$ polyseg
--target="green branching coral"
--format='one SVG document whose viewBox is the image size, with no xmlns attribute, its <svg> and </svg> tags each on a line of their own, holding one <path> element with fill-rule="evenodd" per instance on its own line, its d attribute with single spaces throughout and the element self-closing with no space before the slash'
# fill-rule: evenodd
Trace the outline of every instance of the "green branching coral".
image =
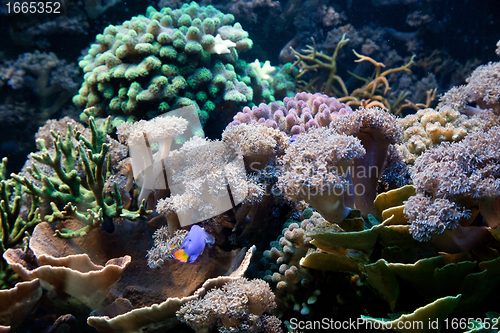
<svg viewBox="0 0 500 333">
<path fill-rule="evenodd" d="M 22 216 L 21 212 L 22 200 L 22 188 L 18 183 L 11 179 L 5 179 L 7 158 L 3 158 L 0 164 L 0 290 L 8 285 L 10 273 L 9 274 L 7 264 L 3 258 L 3 253 L 9 248 L 15 247 L 21 243 L 26 232 L 30 232 L 37 223 L 41 221 L 38 209 L 38 201 L 36 197 L 31 197 L 31 208 L 27 216 L 26 221 Z"/>
<path fill-rule="evenodd" d="M 64 140 L 61 133 L 50 132 L 53 137 L 53 153 L 46 147 L 43 140 L 36 140 L 40 150 L 40 154 L 31 154 L 32 158 L 40 164 L 50 167 L 53 171 L 53 175 L 46 175 L 36 163 L 27 169 L 33 179 L 14 174 L 12 176 L 16 182 L 24 186 L 28 193 L 49 203 L 52 209 L 52 214 L 44 217 L 49 222 L 71 218 L 75 219 L 83 223 L 84 227 L 75 231 L 65 229 L 56 231 L 58 235 L 67 238 L 85 235 L 90 229 L 101 225 L 105 219 L 119 217 L 134 219 L 147 213 L 143 202 L 136 212 L 123 208 L 121 197 L 116 187 L 109 196 L 105 195 L 104 187 L 106 178 L 111 174 L 111 158 L 108 158 L 110 146 L 107 142 L 107 134 L 111 127 L 110 118 L 106 119 L 99 128 L 91 115 L 89 121 L 90 134 L 90 141 L 78 130 L 72 131 L 71 125 L 67 124 L 67 129 Z M 77 165 L 84 169 L 85 177 L 78 175 Z M 76 148 L 73 142 L 72 136 L 79 142 Z"/>
<path fill-rule="evenodd" d="M 96 117 L 103 117 L 110 114 L 132 116 L 138 119 L 149 119 L 161 113 L 188 105 L 197 104 L 202 122 L 207 120 L 209 112 L 213 111 L 217 104 L 225 102 L 225 107 L 254 102 L 254 85 L 258 94 L 263 89 L 253 73 L 246 74 L 247 62 L 238 59 L 238 53 L 252 48 L 252 42 L 239 23 L 234 23 L 234 15 L 224 14 L 212 6 L 203 7 L 194 2 L 184 5 L 179 9 L 163 8 L 160 12 L 149 6 L 145 16 L 136 16 L 120 25 L 107 27 L 102 34 L 97 35 L 95 44 L 91 45 L 89 52 L 79 64 L 85 74 L 83 83 L 78 95 L 73 98 L 74 103 L 80 106 L 95 107 Z M 260 94 L 257 98 L 265 95 L 270 103 L 268 94 Z M 268 79 L 267 85 L 273 88 Z"/>
</svg>

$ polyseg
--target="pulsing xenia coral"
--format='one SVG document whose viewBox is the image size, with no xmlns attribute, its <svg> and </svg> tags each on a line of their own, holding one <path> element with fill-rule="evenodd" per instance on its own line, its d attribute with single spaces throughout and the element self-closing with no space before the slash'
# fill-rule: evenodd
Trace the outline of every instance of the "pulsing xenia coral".
<svg viewBox="0 0 500 333">
<path fill-rule="evenodd" d="M 183 229 L 176 230 L 172 236 L 169 231 L 167 227 L 163 226 L 155 231 L 153 235 L 154 242 L 154 246 L 149 250 L 147 254 L 148 262 L 148 266 L 153 269 L 154 268 L 161 267 L 165 261 L 174 259 L 174 252 L 178 250 L 182 249 L 182 245 L 184 240 L 188 233 L 188 231 Z"/>
<path fill-rule="evenodd" d="M 238 125 L 228 125 L 222 134 L 222 140 L 230 144 L 234 147 L 238 147 L 240 153 L 244 158 L 246 167 L 254 171 L 261 169 L 274 158 L 283 154 L 289 143 L 289 138 L 282 132 L 276 129 L 255 124 L 240 124 Z"/>
<path fill-rule="evenodd" d="M 490 62 L 489 64 L 480 66 L 474 70 L 472 74 L 466 79 L 467 83 L 465 87 L 465 92 L 468 98 L 466 99 L 470 102 L 474 102 L 482 109 L 491 109 L 498 115 L 500 115 L 500 85 L 499 81 L 500 75 L 500 62 Z"/>
<path fill-rule="evenodd" d="M 472 222 L 470 209 L 477 206 L 488 227 L 495 228 L 500 226 L 499 210 L 500 184 L 500 127 L 493 127 L 487 132 L 471 133 L 458 143 L 443 143 L 439 146 L 426 152 L 417 159 L 414 166 L 411 170 L 412 179 L 418 195 L 410 198 L 405 205 L 405 214 L 408 218 L 411 225 L 410 231 L 415 238 L 421 240 L 428 240 L 434 234 L 439 234 L 448 229 L 469 226 Z"/>
<path fill-rule="evenodd" d="M 169 187 L 172 193 L 170 197 L 157 201 L 157 212 L 164 215 L 169 219 L 169 226 L 175 225 L 177 217 L 182 225 L 186 225 L 198 222 L 220 214 L 232 208 L 232 204 L 228 189 L 230 189 L 233 202 L 237 204 L 245 199 L 247 195 L 248 184 L 242 159 L 230 145 L 220 141 L 212 141 L 193 136 L 189 141 L 185 142 L 181 148 L 171 152 L 165 164 L 168 178 Z M 171 228 L 172 233 L 176 228 Z"/>
<path fill-rule="evenodd" d="M 364 156 L 366 152 L 362 145 L 360 140 L 352 136 L 338 134 L 335 130 L 326 128 L 314 128 L 299 136 L 286 150 L 285 155 L 278 161 L 282 169 L 277 185 L 287 198 L 294 201 L 303 200 L 307 202 L 319 212 L 326 219 L 331 222 L 341 222 L 349 213 L 351 209 L 344 204 L 344 198 L 349 182 L 346 178 L 353 161 Z"/>
<path fill-rule="evenodd" d="M 62 133 L 51 132 L 53 139 L 53 148 L 48 149 L 43 139 L 36 140 L 41 152 L 30 156 L 42 166 L 33 163 L 27 170 L 30 176 L 24 176 L 12 174 L 13 179 L 26 188 L 26 192 L 41 199 L 42 203 L 49 203 L 53 214 L 44 216 L 49 223 L 61 219 L 74 218 L 85 225 L 79 230 L 56 230 L 57 234 L 63 237 L 72 237 L 85 235 L 90 229 L 102 225 L 105 221 L 110 229 L 113 223 L 108 220 L 114 217 L 123 217 L 131 219 L 135 219 L 147 213 L 143 202 L 137 211 L 131 211 L 124 208 L 117 188 L 107 197 L 104 190 L 106 178 L 112 170 L 112 153 L 110 149 L 115 143 L 108 137 L 107 133 L 111 125 L 109 117 L 100 127 L 96 125 L 94 118 L 89 117 L 90 140 L 79 130 L 72 131 L 71 126 L 68 122 L 65 138 Z M 84 176 L 79 175 L 77 169 L 83 169 Z M 72 135 L 78 141 L 76 148 L 73 142 Z"/>
<path fill-rule="evenodd" d="M 490 118 L 492 117 L 487 114 L 493 112 L 497 118 L 500 114 L 500 62 L 491 62 L 487 64 L 477 67 L 466 80 L 467 84 L 462 86 L 454 87 L 447 92 L 442 97 L 438 107 L 446 105 L 460 112 L 470 116 L 486 114 Z M 475 106 L 469 105 L 474 103 Z"/>
<path fill-rule="evenodd" d="M 265 312 L 269 312 L 276 307 L 275 296 L 266 282 L 259 279 L 248 280 L 244 278 L 240 278 L 226 283 L 221 289 L 212 289 L 202 298 L 190 301 L 183 305 L 177 312 L 177 317 L 180 321 L 185 323 L 198 333 L 210 332 L 216 326 L 220 332 L 282 332 L 275 318 L 275 325 L 269 325 L 270 320 L 269 316 L 263 316 Z"/>
<path fill-rule="evenodd" d="M 341 133 L 347 135 L 351 135 L 359 139 L 366 150 L 366 154 L 353 162 L 353 172 L 351 172 L 355 193 L 354 197 L 356 208 L 360 210 L 363 216 L 367 217 L 369 213 L 375 217 L 376 213 L 373 202 L 376 196 L 376 188 L 386 161 L 390 144 L 398 143 L 401 139 L 401 130 L 398 126 L 396 117 L 381 108 L 373 107 L 365 109 L 363 107 L 352 113 L 338 118 L 333 121 L 331 126 Z"/>
<path fill-rule="evenodd" d="M 164 8 L 159 12 L 150 6 L 145 16 L 136 16 L 118 26 L 108 26 L 102 34 L 97 35 L 95 44 L 91 46 L 89 52 L 79 64 L 85 74 L 85 80 L 78 94 L 73 99 L 75 104 L 88 107 L 95 106 L 96 116 L 104 116 L 110 114 L 133 116 L 137 118 L 152 118 L 158 113 L 185 106 L 195 104 L 199 106 L 202 122 L 206 121 L 209 112 L 215 109 L 217 103 L 226 102 L 233 106 L 239 103 L 251 103 L 258 94 L 262 95 L 262 82 L 256 79 L 257 74 L 250 70 L 246 73 L 247 64 L 243 61 L 238 60 L 238 53 L 252 48 L 252 42 L 239 23 L 234 23 L 234 15 L 224 14 L 212 6 L 201 7 L 196 3 L 185 4 L 179 9 Z M 255 95 L 252 86 L 260 87 Z"/>
<path fill-rule="evenodd" d="M 237 223 L 233 230 L 245 226 L 246 232 L 250 229 L 260 230 L 266 226 L 266 213 L 270 208 L 274 201 L 273 191 L 272 189 L 276 180 L 276 159 L 284 153 L 289 144 L 289 137 L 284 133 L 276 129 L 256 124 L 242 124 L 236 125 L 232 124 L 227 126 L 222 135 L 223 141 L 238 149 L 238 153 L 243 156 L 246 169 L 251 180 L 248 184 L 248 193 L 245 199 L 242 203 L 235 211 L 235 216 Z"/>
</svg>

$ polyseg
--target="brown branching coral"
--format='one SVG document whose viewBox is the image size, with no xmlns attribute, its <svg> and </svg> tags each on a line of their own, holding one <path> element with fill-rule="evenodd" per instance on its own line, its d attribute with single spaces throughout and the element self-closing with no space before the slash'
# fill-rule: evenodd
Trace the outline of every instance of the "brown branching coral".
<svg viewBox="0 0 500 333">
<path fill-rule="evenodd" d="M 384 168 L 380 177 L 377 189 L 378 193 L 384 192 L 389 190 L 399 188 L 410 183 L 411 179 L 408 166 L 398 148 L 398 145 L 390 145 L 388 149 L 388 153 Z"/>
<path fill-rule="evenodd" d="M 330 71 L 328 78 L 323 87 L 322 91 L 328 95 L 334 94 L 338 96 L 347 96 L 348 94 L 347 89 L 341 77 L 337 75 L 337 65 L 336 60 L 340 50 L 349 40 L 344 34 L 338 43 L 332 56 L 328 56 L 322 52 L 318 52 L 314 39 L 312 39 L 313 46 L 307 45 L 306 49 L 302 50 L 303 53 L 299 53 L 290 47 L 296 58 L 296 60 L 293 65 L 299 68 L 299 73 L 296 78 L 299 79 L 305 74 L 311 71 L 316 71 L 317 69 L 324 68 Z M 335 82 L 339 85 L 340 91 L 332 85 Z"/>
<path fill-rule="evenodd" d="M 331 222 L 341 222 L 349 213 L 351 209 L 344 205 L 344 196 L 348 186 L 347 174 L 352 161 L 365 155 L 365 150 L 361 144 L 361 141 L 351 136 L 337 134 L 336 130 L 325 128 L 317 128 L 297 137 L 296 141 L 288 147 L 285 154 L 280 160 L 282 171 L 277 184 L 286 198 L 293 201 L 304 200 L 313 206 L 326 219 Z"/>
<path fill-rule="evenodd" d="M 177 313 L 177 318 L 191 327 L 198 333 L 208 332 L 216 325 L 220 332 L 230 332 L 241 331 L 248 332 L 256 330 L 261 325 L 260 318 L 265 312 L 269 312 L 276 307 L 275 298 L 269 286 L 265 281 L 257 279 L 251 280 L 240 278 L 227 283 L 220 289 L 211 289 L 203 298 L 190 301 L 183 305 Z M 265 317 L 264 320 L 269 320 L 269 317 Z"/>
<path fill-rule="evenodd" d="M 390 89 L 387 77 L 390 74 L 402 71 L 411 72 L 409 68 L 413 63 L 413 56 L 408 63 L 400 67 L 388 69 L 382 72 L 381 69 L 386 66 L 382 63 L 376 61 L 370 57 L 358 54 L 357 52 L 353 50 L 354 53 L 359 59 L 354 62 L 368 61 L 375 66 L 375 71 L 371 78 L 366 79 L 355 75 L 355 77 L 365 82 L 362 87 L 356 89 L 350 94 L 340 99 L 342 102 L 346 102 L 348 105 L 357 107 L 362 106 L 368 108 L 373 106 L 377 106 L 388 109 L 393 113 L 398 112 L 398 107 L 397 103 L 391 104 L 386 96 L 388 95 Z M 397 99 L 398 103 L 402 101 Z"/>
<path fill-rule="evenodd" d="M 364 107 L 365 108 L 375 107 L 375 106 L 388 109 L 392 113 L 400 113 L 403 107 L 409 107 L 419 109 L 431 104 L 435 97 L 435 93 L 429 92 L 427 100 L 425 105 L 421 103 L 415 104 L 407 100 L 405 105 L 404 103 L 406 94 L 400 94 L 397 98 L 390 100 L 389 95 L 390 89 L 389 82 L 387 78 L 390 74 L 398 72 L 412 72 L 409 68 L 413 63 L 414 56 L 405 64 L 396 68 L 392 68 L 382 71 L 384 64 L 376 61 L 371 57 L 359 54 L 353 50 L 354 54 L 359 58 L 354 62 L 360 62 L 367 61 L 375 66 L 375 71 L 371 77 L 366 78 L 350 73 L 356 78 L 364 82 L 362 86 L 349 93 L 343 80 L 337 73 L 337 59 L 339 51 L 349 40 L 344 34 L 336 46 L 334 53 L 330 56 L 318 51 L 313 38 L 313 46 L 308 45 L 306 49 L 302 50 L 302 53 L 292 50 L 296 58 L 294 65 L 299 69 L 298 80 L 307 73 L 321 69 L 325 69 L 329 72 L 328 77 L 318 90 L 323 92 L 328 95 L 332 95 L 339 96 L 339 101 L 354 108 Z M 302 86 L 302 90 L 308 91 L 312 90 L 318 77 L 314 77 L 310 82 L 298 81 Z M 335 87 L 335 82 L 339 88 Z"/>
</svg>

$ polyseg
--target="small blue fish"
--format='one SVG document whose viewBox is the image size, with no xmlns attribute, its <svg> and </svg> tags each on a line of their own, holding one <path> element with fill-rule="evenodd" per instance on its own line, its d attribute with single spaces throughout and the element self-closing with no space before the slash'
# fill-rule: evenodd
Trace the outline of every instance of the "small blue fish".
<svg viewBox="0 0 500 333">
<path fill-rule="evenodd" d="M 289 144 L 291 144 L 295 142 L 297 138 L 297 135 L 292 135 L 294 136 L 290 137 L 289 142 Z"/>
<path fill-rule="evenodd" d="M 174 252 L 174 258 L 179 261 L 184 263 L 188 262 L 193 263 L 203 251 L 207 243 L 210 247 L 215 241 L 214 237 L 209 234 L 201 227 L 197 225 L 193 225 L 191 229 L 186 237 L 183 242 L 183 248 L 180 250 Z"/>
</svg>

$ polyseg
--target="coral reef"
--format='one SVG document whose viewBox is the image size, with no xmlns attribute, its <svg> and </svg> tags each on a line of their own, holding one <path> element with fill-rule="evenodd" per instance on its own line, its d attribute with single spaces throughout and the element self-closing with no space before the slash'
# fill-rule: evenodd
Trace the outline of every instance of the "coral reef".
<svg viewBox="0 0 500 333">
<path fill-rule="evenodd" d="M 500 114 L 500 107 L 499 103 L 500 95 L 500 87 L 498 82 L 500 74 L 500 62 L 490 62 L 489 64 L 480 66 L 474 70 L 466 80 L 467 84 L 465 87 L 465 92 L 468 98 L 468 101 L 476 103 L 479 108 L 484 109 L 492 109 L 497 115 Z"/>
<path fill-rule="evenodd" d="M 120 3 L 121 0 L 110 0 L 102 1 L 90 0 L 86 0 L 84 1 L 85 9 L 89 18 L 94 19 L 103 14 L 107 10 L 111 7 L 119 3 Z"/>
<path fill-rule="evenodd" d="M 131 333 L 140 330 L 148 330 L 149 328 L 164 329 L 170 328 L 180 323 L 175 316 L 182 306 L 191 301 L 195 301 L 203 297 L 213 288 L 221 288 L 224 284 L 241 279 L 248 267 L 255 248 L 253 247 L 246 251 L 243 258 L 234 258 L 234 264 L 225 275 L 208 279 L 196 290 L 188 291 L 187 295 L 174 297 L 170 297 L 160 303 L 133 309 L 129 309 L 110 318 L 110 314 L 89 316 L 88 320 L 88 324 L 102 332 L 113 330 L 118 330 Z M 186 275 L 179 275 L 179 281 Z"/>
<path fill-rule="evenodd" d="M 266 282 L 258 279 L 248 280 L 244 278 L 240 278 L 226 283 L 219 289 L 213 289 L 209 291 L 200 299 L 190 301 L 184 304 L 177 312 L 177 316 L 180 321 L 186 323 L 198 333 L 210 332 L 214 325 L 218 327 L 219 332 L 244 331 L 255 331 L 261 326 L 265 326 L 260 317 L 266 312 L 268 313 L 277 306 L 274 300 L 274 295 Z M 258 330 L 260 332 L 270 332 L 265 330 Z"/>
<path fill-rule="evenodd" d="M 170 234 L 167 227 L 164 226 L 155 231 L 153 235 L 154 243 L 154 247 L 149 250 L 147 254 L 148 262 L 148 266 L 152 269 L 162 266 L 166 260 L 173 260 L 173 253 L 178 250 L 182 249 L 182 245 L 184 240 L 188 233 L 186 230 L 182 229 L 176 230 L 173 235 Z"/>
<path fill-rule="evenodd" d="M 396 145 L 390 145 L 388 151 L 388 155 L 384 167 L 380 176 L 379 181 L 377 188 L 377 193 L 382 193 L 391 189 L 395 189 L 406 185 L 411 183 L 411 179 L 409 171 L 409 166 Z"/>
<path fill-rule="evenodd" d="M 16 329 L 33 310 L 37 305 L 42 296 L 42 290 L 40 286 L 40 280 L 34 278 L 33 280 L 19 283 L 12 289 L 4 289 L 0 290 L 0 333 L 3 327 L 8 327 L 7 332 L 11 329 Z"/>
<path fill-rule="evenodd" d="M 74 63 L 67 63 L 65 59 L 60 59 L 53 53 L 48 53 L 37 51 L 30 53 L 25 53 L 21 55 L 14 61 L 5 61 L 0 69 L 0 79 L 9 87 L 15 91 L 19 91 L 23 93 L 30 91 L 38 96 L 39 100 L 38 108 L 40 114 L 36 115 L 39 120 L 37 124 L 42 125 L 44 121 L 52 116 L 61 109 L 70 98 L 77 90 L 80 83 L 79 75 L 79 71 Z"/>
<path fill-rule="evenodd" d="M 403 129 L 403 143 L 398 146 L 403 156 L 405 163 L 413 165 L 418 157 L 428 149 L 439 146 L 443 142 L 457 142 L 461 140 L 469 133 L 483 131 L 495 126 L 500 125 L 500 118 L 495 116 L 491 111 L 486 110 L 479 114 L 470 117 L 457 111 L 458 107 L 451 108 L 448 103 L 436 110 L 429 108 L 418 111 L 414 114 L 398 119 L 398 125 Z M 451 95 L 451 89 L 446 95 Z"/>
<path fill-rule="evenodd" d="M 112 165 L 120 155 L 120 147 L 115 143 L 111 142 L 107 143 L 110 124 L 109 117 L 100 127 L 95 123 L 93 117 L 89 117 L 90 135 L 86 136 L 76 129 L 73 134 L 70 123 L 68 123 L 66 133 L 63 140 L 63 133 L 50 132 L 53 138 L 52 148 L 46 148 L 44 139 L 39 139 L 37 143 L 41 151 L 37 154 L 31 154 L 32 159 L 44 166 L 40 168 L 35 162 L 27 168 L 27 175 L 12 174 L 13 179 L 18 183 L 26 188 L 28 193 L 40 199 L 42 204 L 49 204 L 53 213 L 42 217 L 51 222 L 62 219 L 73 218 L 83 222 L 85 226 L 77 230 L 59 230 L 55 232 L 61 237 L 72 237 L 85 235 L 90 229 L 100 226 L 105 222 L 112 229 L 110 218 L 122 216 L 134 219 L 147 214 L 143 202 L 135 212 L 123 208 L 120 195 L 117 189 L 111 193 L 111 196 L 106 196 L 104 190 L 106 175 L 112 171 Z M 76 148 L 73 142 L 72 134 L 79 144 Z M 84 171 L 82 176 L 78 174 L 77 167 Z M 58 205 L 63 205 L 62 211 Z"/>
<path fill-rule="evenodd" d="M 247 34 L 237 22 L 233 26 L 234 16 L 226 15 L 212 7 L 201 7 L 194 2 L 177 10 L 165 8 L 160 12 L 149 6 L 146 16 L 137 16 L 119 26 L 109 26 L 102 34 L 97 36 L 97 43 L 92 46 L 87 56 L 79 63 L 85 74 L 85 80 L 79 94 L 73 99 L 76 104 L 88 107 L 95 106 L 97 115 L 102 117 L 108 114 L 133 115 L 137 118 L 145 118 L 148 111 L 155 112 L 159 106 L 162 112 L 197 102 L 205 112 L 212 111 L 215 106 L 212 100 L 218 95 L 225 95 L 223 100 L 240 101 L 251 101 L 253 92 L 245 83 L 238 79 L 235 70 L 238 55 L 236 51 L 245 51 L 253 45 Z M 146 107 L 146 112 L 139 110 Z"/>
<path fill-rule="evenodd" d="M 488 226 L 496 229 L 500 224 L 498 217 L 498 202 L 500 183 L 498 165 L 500 159 L 498 143 L 500 139 L 499 134 L 500 127 L 493 127 L 489 131 L 469 134 L 462 141 L 455 143 L 443 143 L 437 147 L 427 151 L 416 160 L 411 172 L 412 180 L 420 196 L 411 197 L 406 204 L 405 212 L 412 226 L 409 230 L 415 238 L 421 240 L 429 239 L 431 235 L 443 233 L 447 229 L 454 229 L 458 226 L 467 227 L 473 222 L 471 209 L 476 207 Z M 466 240 L 460 239 L 461 248 L 467 248 Z M 475 245 L 476 240 L 471 239 L 471 246 Z"/>
<path fill-rule="evenodd" d="M 300 262 L 301 266 L 324 271 L 341 271 L 355 274 L 377 291 L 389 304 L 392 311 L 412 312 L 416 308 L 408 308 L 409 304 L 404 299 L 414 299 L 410 306 L 418 305 L 432 308 L 436 304 L 426 302 L 441 302 L 441 299 L 456 299 L 446 313 L 448 315 L 453 311 L 462 311 L 473 308 L 498 286 L 500 282 L 496 275 L 500 263 L 498 253 L 494 249 L 498 244 L 493 242 L 483 244 L 485 253 L 478 247 L 474 251 L 455 254 L 438 251 L 433 243 L 416 241 L 410 233 L 411 227 L 403 212 L 411 199 L 415 197 L 415 188 L 409 185 L 377 196 L 375 203 L 379 218 L 384 222 L 369 228 L 357 224 L 356 220 L 346 221 L 341 225 L 311 229 L 304 235 L 311 238 L 309 244 L 316 246 L 317 250 L 309 249 L 307 254 Z M 480 272 L 482 284 L 480 293 L 476 287 L 476 272 Z M 438 313 L 430 311 L 426 316 L 426 320 Z M 417 294 L 424 298 L 417 301 Z M 490 234 L 486 229 L 482 234 Z M 405 320 L 406 315 L 397 320 Z M 417 309 L 414 314 L 422 310 Z"/>
<path fill-rule="evenodd" d="M 37 51 L 20 54 L 17 58 L 10 59 L 6 57 L 0 60 L 0 131 L 4 134 L 0 140 L 0 149 L 3 155 L 10 157 L 10 170 L 17 171 L 23 164 L 27 154 L 36 148 L 33 141 L 29 139 L 46 120 L 52 117 L 57 117 L 73 113 L 74 107 L 70 106 L 72 96 L 76 93 L 81 82 L 80 74 L 77 65 L 59 57 L 55 53 L 41 52 Z"/>
<path fill-rule="evenodd" d="M 194 2 L 184 5 L 179 9 L 164 8 L 159 12 L 149 6 L 146 16 L 137 16 L 121 25 L 107 27 L 103 33 L 98 35 L 88 54 L 79 64 L 85 74 L 85 80 L 78 94 L 72 100 L 78 105 L 88 107 L 95 106 L 95 115 L 101 117 L 111 114 L 133 116 L 137 119 L 152 118 L 158 114 L 158 109 L 162 112 L 196 103 L 199 107 L 202 124 L 208 119 L 208 113 L 212 111 L 221 103 L 234 106 L 240 103 L 262 102 L 252 87 L 259 85 L 260 81 L 271 82 L 271 77 L 264 80 L 259 78 L 256 82 L 258 74 L 252 68 L 253 77 L 246 74 L 247 63 L 238 59 L 238 53 L 252 48 L 252 42 L 239 23 L 234 23 L 234 16 L 229 14 L 225 15 L 211 6 L 201 7 Z M 267 84 L 267 90 L 271 89 L 272 85 Z M 271 94 L 266 101 L 270 101 Z"/>
<path fill-rule="evenodd" d="M 277 159 L 284 154 L 285 150 L 289 145 L 289 140 L 288 136 L 279 130 L 269 127 L 256 124 L 240 124 L 238 125 L 228 125 L 222 134 L 222 140 L 226 143 L 237 149 L 238 153 L 243 157 L 248 180 L 247 185 L 247 194 L 240 206 L 234 208 L 236 223 L 233 228 L 233 231 L 244 229 L 243 234 L 247 233 L 251 230 L 258 230 L 266 227 L 268 217 L 263 212 L 268 211 L 273 206 L 277 199 L 274 193 L 275 185 L 277 178 L 277 168 L 276 170 Z"/>
<path fill-rule="evenodd" d="M 280 159 L 279 163 L 282 169 L 277 185 L 287 199 L 295 201 L 300 200 L 306 201 L 330 222 L 341 222 L 350 213 L 350 208 L 343 203 L 349 184 L 347 177 L 350 167 L 354 160 L 362 158 L 366 152 L 362 145 L 360 140 L 350 136 L 337 134 L 336 130 L 325 128 L 315 128 L 300 136 L 287 148 L 284 156 Z"/>
<path fill-rule="evenodd" d="M 440 106 L 449 106 L 455 110 L 470 116 L 477 115 L 482 115 L 489 118 L 488 111 L 493 112 L 498 117 L 500 110 L 498 103 L 500 97 L 499 92 L 498 79 L 500 63 L 496 62 L 491 62 L 486 65 L 479 66 L 474 70 L 466 80 L 467 84 L 465 85 L 454 87 L 445 93 L 441 98 Z M 475 103 L 475 106 L 470 105 Z"/>
<path fill-rule="evenodd" d="M 429 94 L 426 104 L 414 104 L 409 101 L 403 102 L 408 93 L 400 92 L 398 96 L 389 94 L 390 88 L 388 79 L 391 74 L 405 72 L 411 73 L 410 67 L 413 63 L 413 57 L 405 64 L 399 67 L 388 69 L 382 72 L 381 70 L 385 65 L 368 56 L 359 54 L 353 50 L 354 54 L 358 59 L 354 61 L 359 63 L 365 61 L 375 66 L 375 72 L 368 78 L 363 78 L 362 76 L 351 73 L 355 78 L 364 82 L 362 86 L 349 93 L 345 83 L 341 76 L 338 75 L 337 62 L 337 58 L 342 47 L 349 42 L 344 33 L 336 46 L 333 54 L 329 56 L 318 50 L 314 40 L 312 46 L 308 45 L 301 53 L 291 48 L 297 60 L 292 64 L 300 70 L 297 79 L 309 76 L 309 81 L 297 81 L 301 85 L 301 90 L 308 91 L 322 91 L 329 95 L 333 95 L 339 98 L 339 100 L 354 108 L 363 107 L 367 108 L 376 106 L 388 109 L 391 113 L 398 114 L 406 107 L 410 107 L 417 109 L 430 106 L 435 96 L 433 94 L 431 99 Z M 313 76 L 309 73 L 322 71 L 327 72 L 326 81 L 318 75 Z M 316 82 L 322 82 L 318 88 Z"/>
<path fill-rule="evenodd" d="M 401 139 L 401 130 L 397 125 L 397 120 L 393 115 L 377 107 L 372 107 L 367 109 L 361 108 L 353 113 L 337 119 L 332 123 L 332 127 L 344 135 L 352 135 L 359 139 L 363 147 L 367 151 L 365 155 L 360 157 L 353 162 L 353 169 L 350 174 L 352 178 L 355 204 L 357 209 L 360 209 L 365 218 L 369 214 L 375 215 L 373 203 L 376 196 L 376 190 L 377 184 L 381 176 L 387 157 L 389 145 L 399 143 Z"/>
<path fill-rule="evenodd" d="M 277 241 L 271 243 L 271 249 L 264 251 L 262 260 L 268 269 L 265 272 L 264 280 L 276 285 L 276 292 L 283 312 L 285 308 L 292 308 L 304 315 L 309 314 L 308 300 L 312 295 L 315 288 L 315 281 L 309 269 L 304 267 L 299 264 L 300 260 L 311 250 L 314 248 L 310 243 L 311 238 L 306 236 L 306 231 L 329 223 L 321 217 L 318 213 L 314 214 L 301 222 L 290 220 L 285 223 L 282 234 Z"/>
<path fill-rule="evenodd" d="M 0 286 L 4 288 L 9 286 L 13 279 L 5 261 L 3 255 L 9 248 L 13 248 L 22 244 L 26 235 L 32 231 L 36 224 L 42 221 L 38 207 L 38 201 L 36 196 L 30 196 L 31 202 L 29 211 L 22 211 L 22 201 L 23 191 L 20 185 L 12 179 L 6 179 L 6 170 L 7 158 L 3 158 L 0 164 L 0 255 L 2 255 L 0 259 Z"/>
<path fill-rule="evenodd" d="M 168 117 L 156 117 L 149 121 L 143 120 L 133 123 L 124 122 L 117 127 L 117 134 L 120 141 L 127 144 L 129 147 L 134 178 L 137 184 L 141 186 L 141 191 L 138 198 L 139 201 L 146 200 L 153 189 L 160 187 L 166 189 L 165 179 L 162 185 L 157 185 L 158 181 L 158 177 L 162 177 L 163 165 L 158 165 L 168 157 L 173 140 L 178 138 L 187 130 L 188 121 L 184 118 L 173 116 Z M 155 144 L 159 145 L 157 151 L 153 155 L 150 147 Z"/>
<path fill-rule="evenodd" d="M 47 254 L 37 254 L 35 259 L 31 258 L 32 254 L 26 252 L 21 249 L 10 249 L 5 252 L 4 257 L 15 272 L 25 281 L 39 281 L 43 288 L 52 290 L 62 298 L 66 295 L 72 296 L 93 310 L 101 308 L 112 286 L 118 281 L 131 260 L 131 256 L 126 256 L 109 260 L 104 266 L 96 265 L 92 262 L 87 254 L 79 254 L 58 258 L 53 257 Z"/>
<path fill-rule="evenodd" d="M 248 332 L 317 331 L 317 323 L 334 325 L 354 322 L 405 332 L 396 326 L 425 325 L 415 331 L 437 331 L 447 323 L 468 323 L 461 331 L 487 331 L 486 324 L 499 318 L 499 313 L 489 311 L 500 289 L 500 166 L 499 65 L 493 41 L 498 41 L 494 1 L 464 1 L 452 7 L 447 1 L 367 0 L 360 6 L 351 0 L 325 3 L 318 0 L 224 0 L 212 1 L 162 0 L 160 11 L 151 7 L 152 1 L 84 0 L 67 2 L 62 15 L 11 15 L 12 1 L 0 6 L 3 48 L 0 52 L 0 153 L 10 159 L 0 162 L 0 332 L 189 332 Z M 30 138 L 42 124 L 35 136 L 38 148 Z"/>
<path fill-rule="evenodd" d="M 272 127 L 260 126 L 254 123 L 247 124 L 243 123 L 238 125 L 228 125 L 222 134 L 222 141 L 239 148 L 239 153 L 243 156 L 246 168 L 255 171 L 264 168 L 268 163 L 272 163 L 272 159 L 284 154 L 286 148 L 288 147 L 289 141 L 288 137 L 282 132 Z"/>
<path fill-rule="evenodd" d="M 288 97 L 283 99 L 283 106 L 276 102 L 252 107 L 244 107 L 242 111 L 236 114 L 233 121 L 227 126 L 243 123 L 258 123 L 269 127 L 276 128 L 290 136 L 305 133 L 310 127 L 328 127 L 331 121 L 344 115 L 352 112 L 351 108 L 340 102 L 336 99 L 323 94 L 318 93 L 314 94 L 302 92 L 295 95 L 295 97 Z"/>
<path fill-rule="evenodd" d="M 210 141 L 195 136 L 188 141 L 179 149 L 170 153 L 169 158 L 165 165 L 172 195 L 166 198 L 158 200 L 156 208 L 157 212 L 167 217 L 172 232 L 176 230 L 174 226 L 179 223 L 184 226 L 216 216 L 232 208 L 233 204 L 242 202 L 247 196 L 248 184 L 241 155 L 237 155 L 236 150 L 222 141 Z"/>
</svg>

